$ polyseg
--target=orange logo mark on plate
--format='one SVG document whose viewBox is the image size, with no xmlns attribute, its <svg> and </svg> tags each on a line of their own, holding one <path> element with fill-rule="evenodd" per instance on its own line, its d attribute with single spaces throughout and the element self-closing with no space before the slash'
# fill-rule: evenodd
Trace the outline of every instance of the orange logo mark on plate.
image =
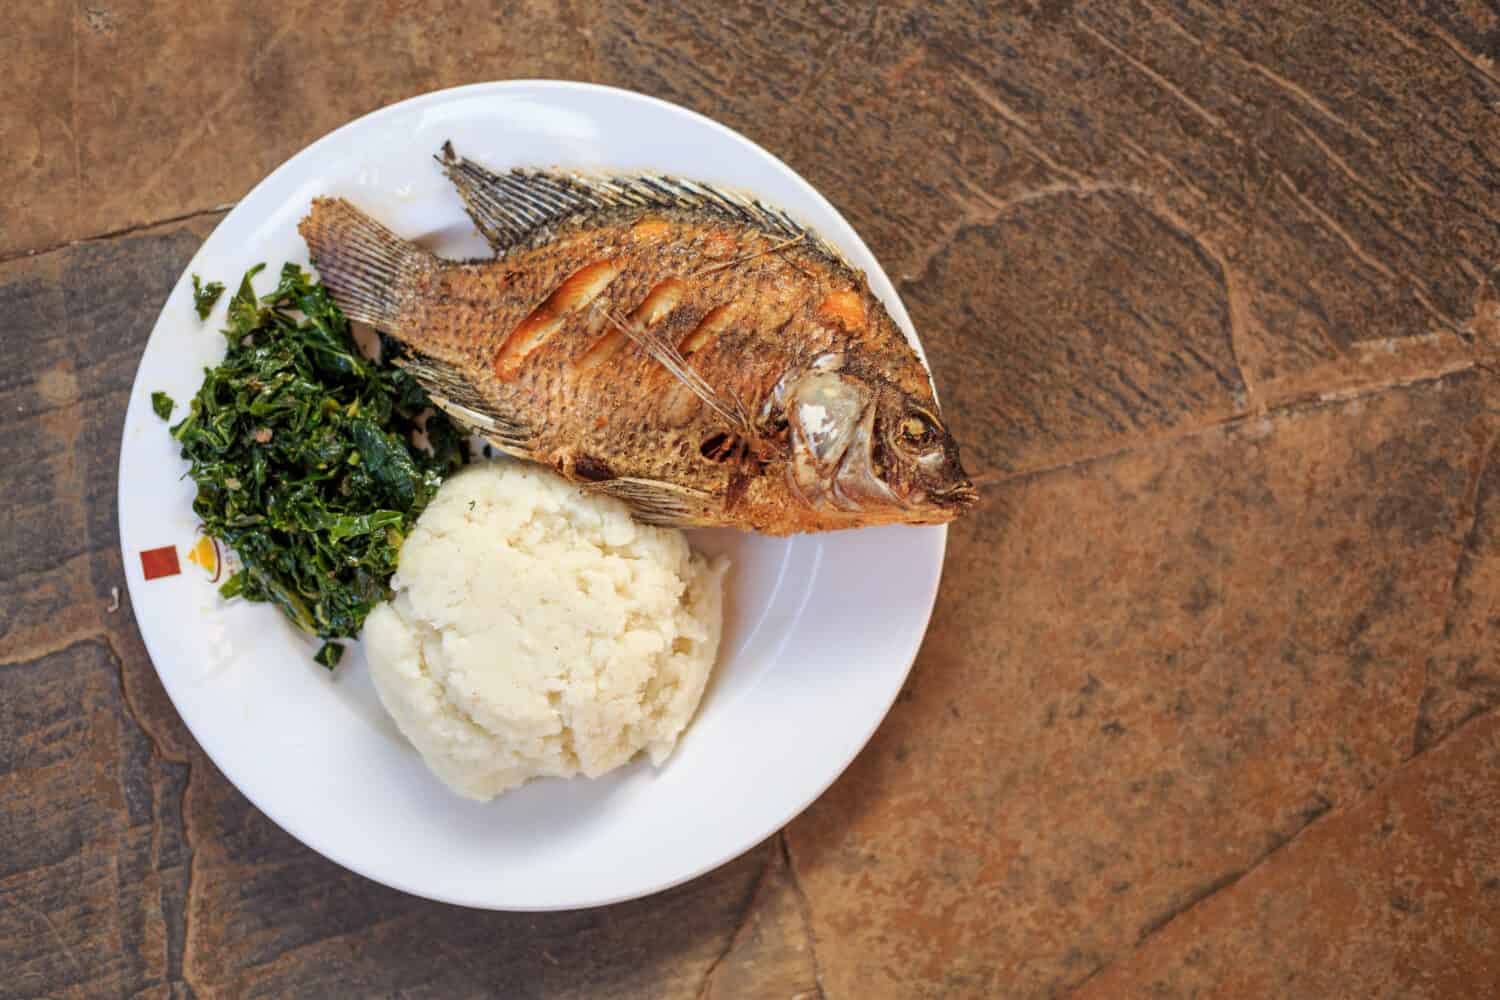
<svg viewBox="0 0 1500 1000">
<path fill-rule="evenodd" d="M 220 572 L 220 560 L 218 548 L 213 538 L 207 535 L 202 535 L 188 553 L 187 559 L 207 572 L 213 582 L 217 582 Z"/>
</svg>

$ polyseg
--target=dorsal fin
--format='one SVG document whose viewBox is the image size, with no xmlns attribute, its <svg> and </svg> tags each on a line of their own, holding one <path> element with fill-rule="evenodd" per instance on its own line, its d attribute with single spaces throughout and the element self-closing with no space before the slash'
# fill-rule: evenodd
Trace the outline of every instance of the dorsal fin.
<svg viewBox="0 0 1500 1000">
<path fill-rule="evenodd" d="M 446 142 L 437 158 L 451 182 L 455 185 L 479 231 L 499 254 L 567 219 L 584 212 L 636 208 L 694 211 L 752 227 L 784 240 L 806 241 L 835 260 L 844 260 L 837 249 L 782 211 L 753 198 L 703 182 L 663 175 L 597 177 L 579 173 L 516 168 L 499 175 L 455 153 L 451 144 Z"/>
<path fill-rule="evenodd" d="M 538 231 L 581 211 L 604 207 L 588 190 L 564 177 L 536 172 L 513 171 L 505 175 L 498 175 L 456 154 L 450 142 L 445 142 L 437 159 L 463 200 L 467 211 L 482 235 L 497 253 L 514 246 Z"/>
</svg>

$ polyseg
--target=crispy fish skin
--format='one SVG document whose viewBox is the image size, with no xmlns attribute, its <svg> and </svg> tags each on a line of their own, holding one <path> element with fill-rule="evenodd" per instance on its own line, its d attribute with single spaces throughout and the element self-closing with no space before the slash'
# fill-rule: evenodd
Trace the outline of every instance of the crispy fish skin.
<svg viewBox="0 0 1500 1000">
<path fill-rule="evenodd" d="M 741 220 L 698 204 L 613 204 L 567 212 L 504 246 L 493 261 L 446 262 L 397 237 L 343 200 L 317 198 L 300 228 L 325 283 L 350 317 L 371 323 L 405 345 L 407 365 L 443 407 L 512 454 L 551 465 L 565 477 L 627 500 L 644 520 L 670 524 L 733 526 L 777 535 L 884 523 L 946 523 L 976 498 L 940 419 L 926 371 L 864 278 L 815 238 Z M 479 208 L 457 179 L 483 232 L 511 223 L 507 210 Z M 479 190 L 501 179 L 482 173 Z"/>
</svg>

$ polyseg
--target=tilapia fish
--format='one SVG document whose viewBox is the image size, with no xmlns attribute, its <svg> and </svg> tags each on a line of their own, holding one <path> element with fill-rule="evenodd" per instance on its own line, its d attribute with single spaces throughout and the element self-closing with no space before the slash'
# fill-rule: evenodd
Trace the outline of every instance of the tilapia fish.
<svg viewBox="0 0 1500 1000">
<path fill-rule="evenodd" d="M 586 489 L 621 498 L 646 522 L 681 526 L 728 526 L 782 534 L 895 523 L 947 523 L 977 499 L 939 412 L 926 370 L 864 278 L 816 234 L 756 200 L 702 183 L 659 176 L 601 178 L 524 169 L 494 174 L 444 147 L 439 161 L 497 256 L 490 260 L 445 261 L 391 232 L 342 199 L 317 199 L 299 227 L 323 281 L 344 311 L 400 342 L 400 358 L 441 408 L 509 454 L 547 464 Z"/>
</svg>

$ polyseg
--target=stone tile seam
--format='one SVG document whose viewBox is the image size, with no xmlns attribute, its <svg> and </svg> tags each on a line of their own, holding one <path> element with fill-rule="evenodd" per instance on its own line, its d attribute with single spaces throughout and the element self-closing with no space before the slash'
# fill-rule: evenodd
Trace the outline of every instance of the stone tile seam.
<svg viewBox="0 0 1500 1000">
<path fill-rule="evenodd" d="M 200 218 L 211 215 L 225 212 L 234 207 L 234 201 L 194 210 L 180 214 L 134 224 L 90 235 L 43 245 L 0 251 L 0 265 L 16 261 L 45 256 L 90 243 L 102 242 Z"/>
</svg>

